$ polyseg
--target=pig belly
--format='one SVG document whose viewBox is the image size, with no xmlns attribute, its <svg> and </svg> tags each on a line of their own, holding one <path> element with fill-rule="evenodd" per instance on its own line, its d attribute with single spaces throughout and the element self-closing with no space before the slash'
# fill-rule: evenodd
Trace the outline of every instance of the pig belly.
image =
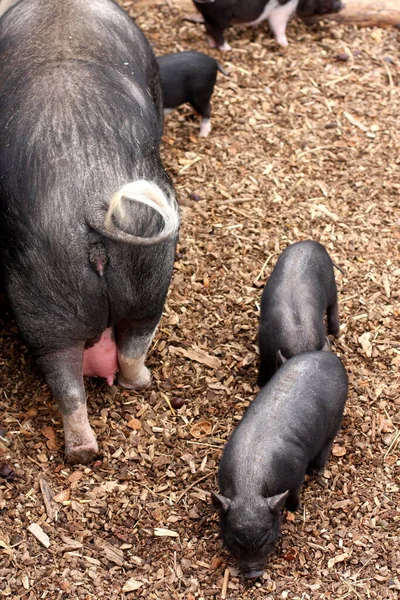
<svg viewBox="0 0 400 600">
<path fill-rule="evenodd" d="M 108 328 L 103 332 L 99 341 L 92 346 L 85 349 L 83 360 L 83 376 L 89 376 L 100 377 L 106 379 L 109 386 L 113 385 L 115 375 L 118 369 L 117 348 L 112 329 Z"/>
</svg>

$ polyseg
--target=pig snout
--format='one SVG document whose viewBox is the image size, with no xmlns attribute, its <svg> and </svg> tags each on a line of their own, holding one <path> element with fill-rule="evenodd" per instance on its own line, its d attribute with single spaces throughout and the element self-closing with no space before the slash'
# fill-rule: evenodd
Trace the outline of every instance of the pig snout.
<svg viewBox="0 0 400 600">
<path fill-rule="evenodd" d="M 89 376 L 100 377 L 106 379 L 109 386 L 113 385 L 115 375 L 118 369 L 117 348 L 112 328 L 107 328 L 102 334 L 99 340 L 91 346 L 85 348 L 83 362 L 83 376 Z"/>
<path fill-rule="evenodd" d="M 249 579 L 255 579 L 263 575 L 264 571 L 264 566 L 262 565 L 254 565 L 256 566 L 241 564 L 240 567 L 241 572 L 244 578 Z"/>
</svg>

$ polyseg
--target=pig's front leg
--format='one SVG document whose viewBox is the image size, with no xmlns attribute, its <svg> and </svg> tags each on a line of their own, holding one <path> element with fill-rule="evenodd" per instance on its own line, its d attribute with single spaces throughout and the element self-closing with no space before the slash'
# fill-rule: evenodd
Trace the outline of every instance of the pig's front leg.
<svg viewBox="0 0 400 600">
<path fill-rule="evenodd" d="M 118 362 L 119 368 L 118 383 L 124 387 L 131 389 L 139 389 L 147 387 L 151 381 L 151 375 L 145 364 L 146 353 L 154 336 L 158 323 L 158 319 L 149 321 L 137 322 L 122 322 L 117 325 L 118 337 Z"/>
<path fill-rule="evenodd" d="M 286 500 L 285 507 L 291 512 L 296 512 L 300 506 L 300 500 L 299 498 L 301 489 L 301 485 L 295 490 L 290 492 Z"/>
<path fill-rule="evenodd" d="M 53 351 L 39 358 L 38 361 L 44 372 L 48 384 L 57 402 L 62 415 L 65 440 L 65 455 L 68 462 L 86 464 L 92 461 L 98 454 L 98 447 L 95 436 L 88 420 L 85 391 L 82 372 L 84 343 L 71 348 Z"/>
<path fill-rule="evenodd" d="M 228 23 L 220 24 L 216 25 L 208 22 L 205 25 L 209 47 L 212 48 L 217 48 L 223 51 L 230 51 L 232 48 L 226 41 L 224 37 L 224 31 L 228 25 Z"/>
</svg>

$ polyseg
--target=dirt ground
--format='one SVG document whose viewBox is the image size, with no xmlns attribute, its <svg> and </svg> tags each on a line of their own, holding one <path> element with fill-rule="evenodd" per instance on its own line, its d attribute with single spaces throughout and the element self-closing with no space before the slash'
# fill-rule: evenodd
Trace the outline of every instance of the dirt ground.
<svg viewBox="0 0 400 600">
<path fill-rule="evenodd" d="M 271 38 L 266 24 L 257 29 L 234 28 L 226 35 L 234 50 L 224 54 L 207 49 L 202 26 L 182 21 L 182 13 L 167 6 L 137 9 L 128 0 L 122 3 L 147 34 L 157 54 L 189 49 L 210 53 L 232 70 L 230 78 L 219 75 L 213 98 L 213 129 L 208 139 L 198 139 L 199 121 L 188 106 L 171 113 L 166 119 L 162 158 L 174 181 L 182 208 L 182 225 L 173 281 L 162 321 L 148 359 L 154 382 L 144 393 L 127 391 L 98 380 L 87 380 L 90 417 L 102 451 L 102 459 L 89 467 L 64 465 L 61 421 L 47 388 L 18 336 L 16 327 L 4 304 L 1 311 L 0 350 L 1 471 L 10 479 L 0 479 L 0 596 L 25 599 L 130 598 L 202 600 L 207 598 L 248 599 L 396 599 L 400 590 L 400 399 L 399 388 L 400 338 L 399 316 L 400 178 L 399 31 L 322 25 L 309 28 L 295 20 L 288 25 L 289 49 L 281 50 Z M 216 472 L 224 443 L 256 392 L 257 358 L 256 340 L 261 290 L 280 252 L 291 242 L 312 238 L 323 242 L 344 273 L 337 272 L 342 336 L 332 346 L 349 372 L 350 390 L 342 428 L 323 478 L 305 482 L 300 512 L 284 514 L 281 540 L 261 580 L 250 584 L 243 581 L 219 538 L 217 517 L 209 504 L 208 492 L 216 489 Z M 46 548 L 26 529 L 35 522 L 50 539 Z M 180 400 L 185 403 L 176 411 L 170 406 Z"/>
</svg>

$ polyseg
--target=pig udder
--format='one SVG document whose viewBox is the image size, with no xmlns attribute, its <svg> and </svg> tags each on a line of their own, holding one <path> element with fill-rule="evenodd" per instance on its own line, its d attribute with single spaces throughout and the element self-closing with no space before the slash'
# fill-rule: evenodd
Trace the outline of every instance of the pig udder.
<svg viewBox="0 0 400 600">
<path fill-rule="evenodd" d="M 112 328 L 107 328 L 102 334 L 99 340 L 92 346 L 85 348 L 83 360 L 83 375 L 105 378 L 109 386 L 113 385 L 115 375 L 118 369 L 117 350 L 117 346 L 114 337 L 114 333 Z"/>
</svg>

